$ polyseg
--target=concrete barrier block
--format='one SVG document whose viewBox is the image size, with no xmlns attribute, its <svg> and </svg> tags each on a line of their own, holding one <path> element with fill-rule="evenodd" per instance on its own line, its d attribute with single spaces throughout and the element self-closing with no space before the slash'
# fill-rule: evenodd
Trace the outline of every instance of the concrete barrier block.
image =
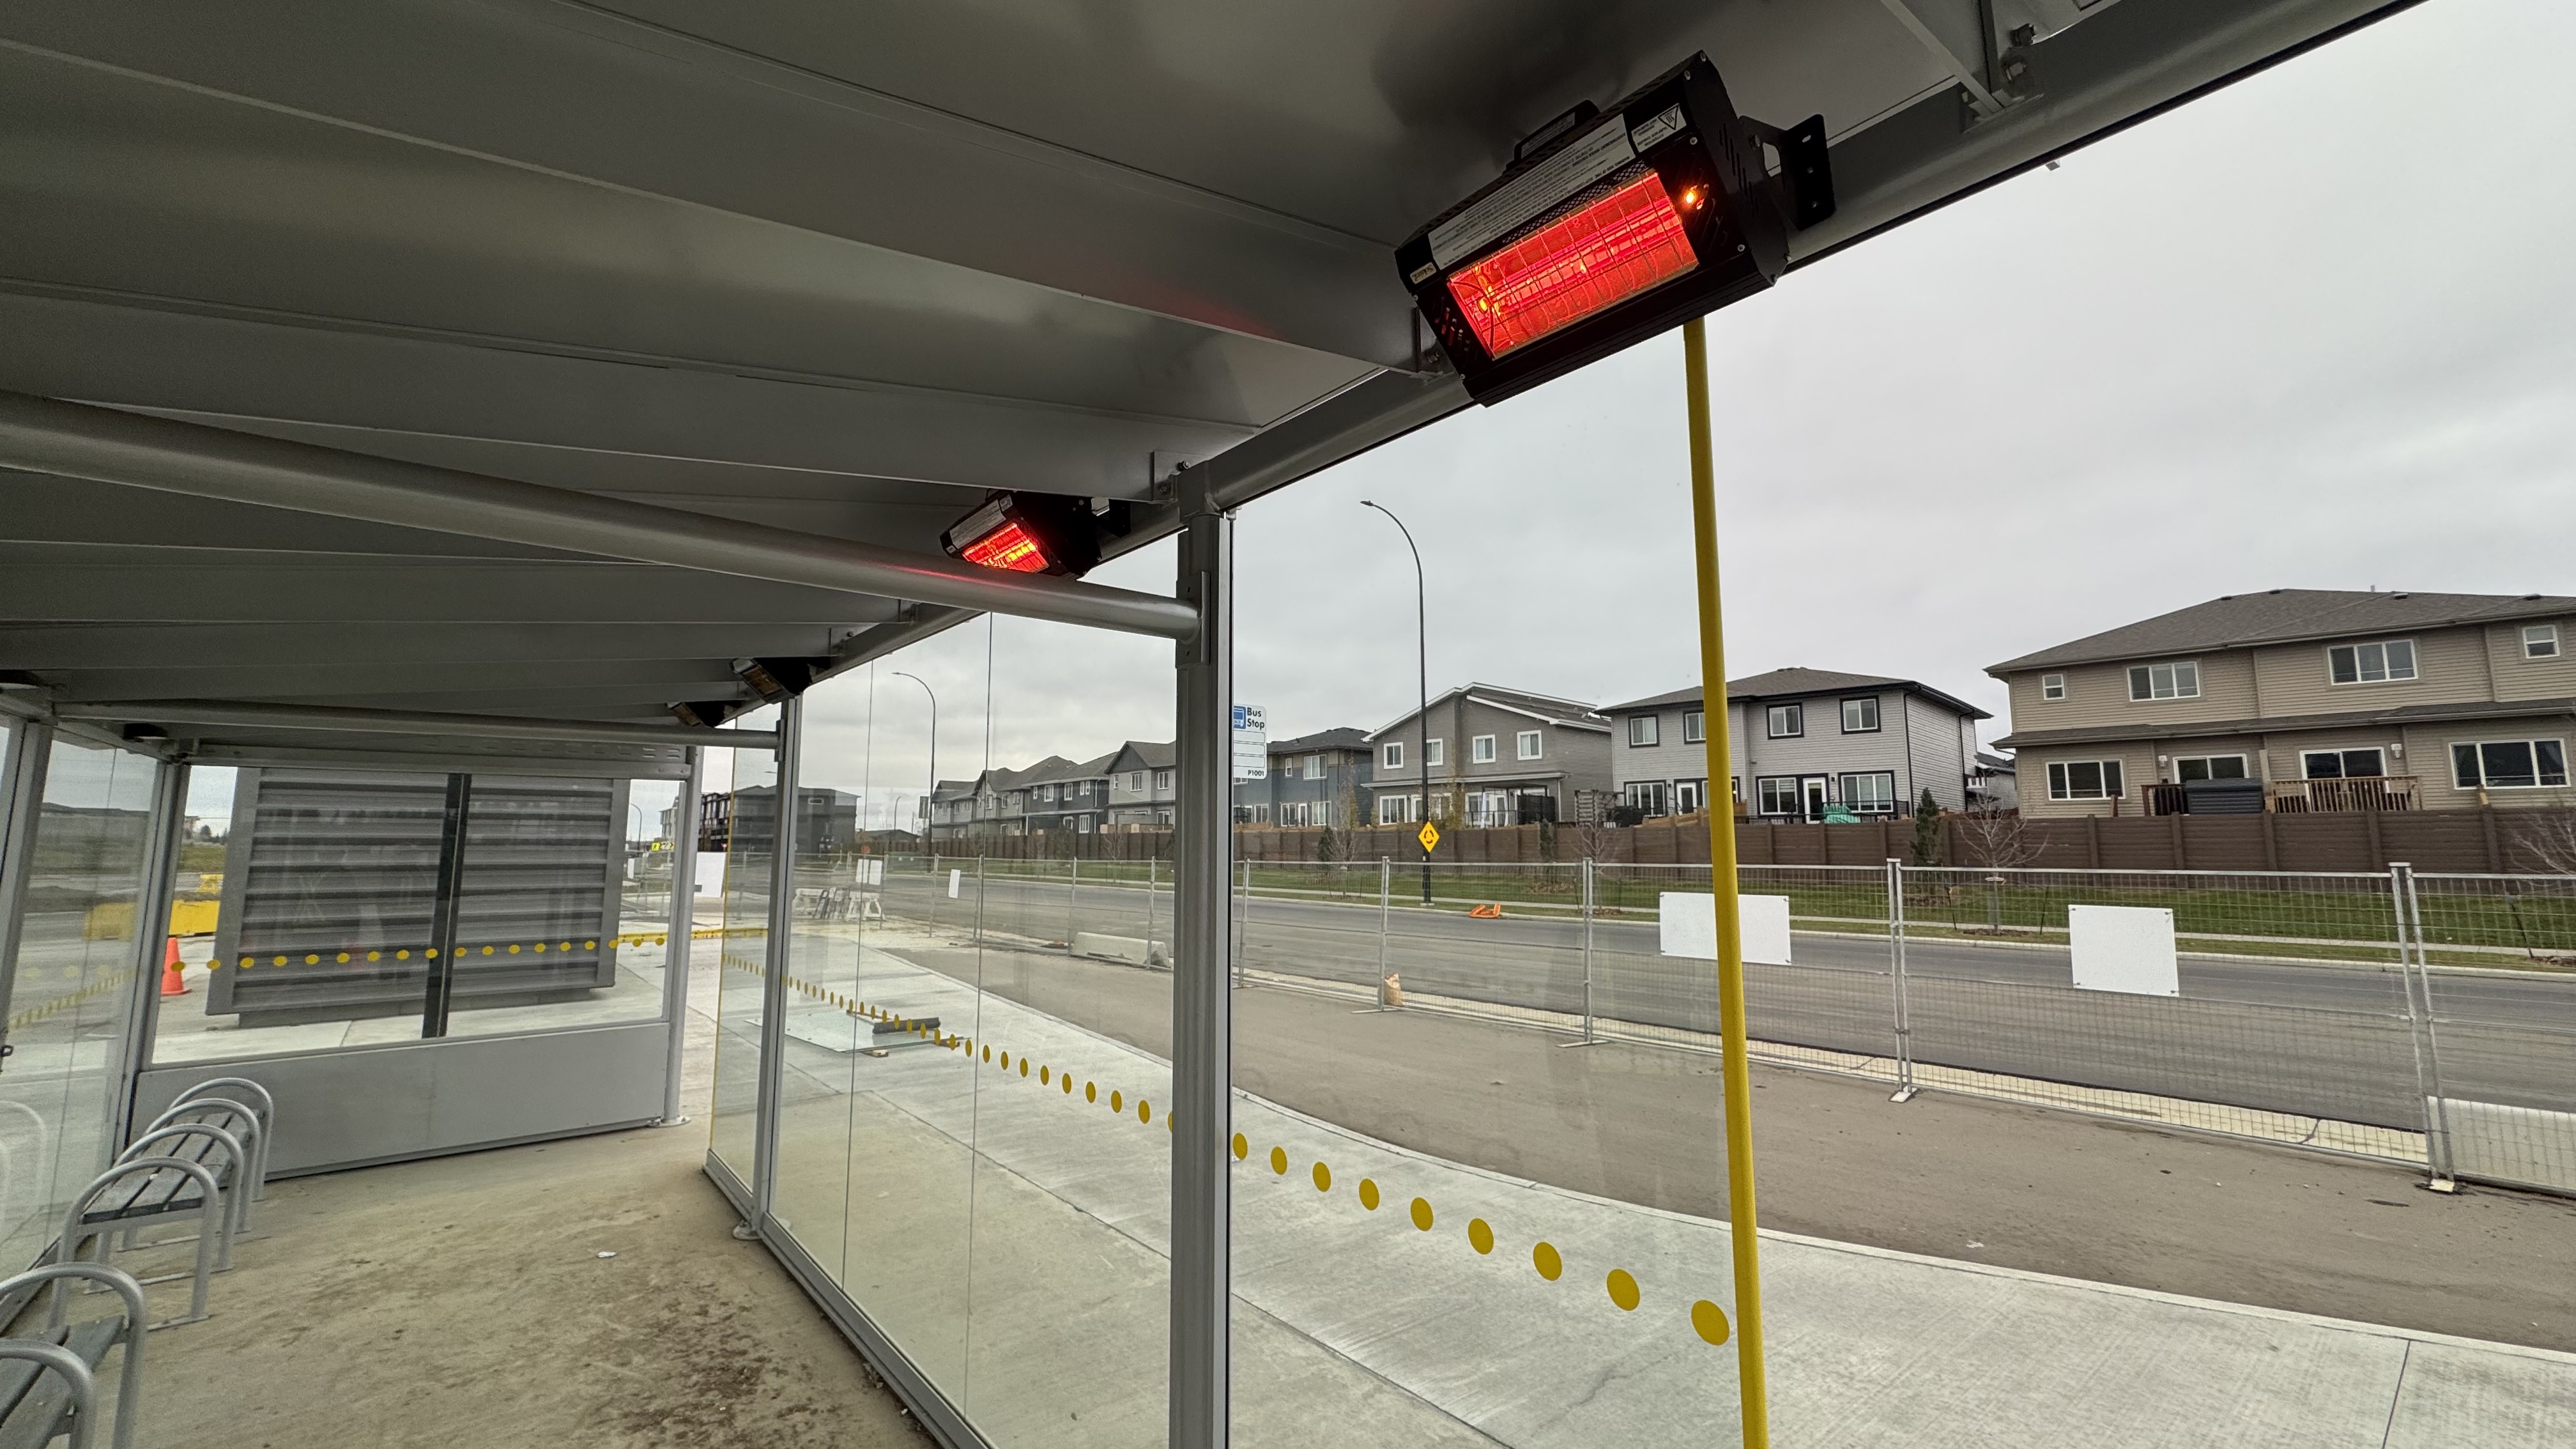
<svg viewBox="0 0 2576 1449">
<path fill-rule="evenodd" d="M 1141 966 L 1158 967 L 1168 965 L 1168 954 L 1165 943 L 1143 939 L 1087 932 L 1074 935 L 1071 950 L 1075 955 Z"/>
</svg>

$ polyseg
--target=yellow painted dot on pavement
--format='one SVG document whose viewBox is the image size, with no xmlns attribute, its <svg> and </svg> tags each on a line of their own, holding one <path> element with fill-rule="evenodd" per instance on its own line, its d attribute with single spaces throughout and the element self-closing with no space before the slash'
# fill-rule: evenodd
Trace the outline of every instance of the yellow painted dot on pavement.
<svg viewBox="0 0 2576 1449">
<path fill-rule="evenodd" d="M 1489 1224 L 1481 1218 L 1473 1218 L 1468 1226 L 1468 1236 L 1471 1244 L 1480 1255 L 1491 1254 L 1495 1245 L 1494 1234 Z"/>
<path fill-rule="evenodd" d="M 1283 1147 L 1274 1147 L 1268 1156 L 1275 1175 L 1285 1175 L 1288 1169 L 1288 1156 Z"/>
<path fill-rule="evenodd" d="M 1018 1072 L 1021 1077 L 1025 1078 L 1029 1075 L 1030 1067 L 1028 1060 L 1024 1057 L 1019 1062 Z"/>
<path fill-rule="evenodd" d="M 1330 1192 L 1332 1177 L 1328 1164 L 1318 1161 L 1313 1165 L 1312 1176 L 1318 1192 Z"/>
<path fill-rule="evenodd" d="M 1548 1242 L 1540 1241 L 1533 1248 L 1533 1265 L 1542 1278 L 1552 1282 L 1559 1279 L 1563 1271 L 1563 1261 L 1557 1249 Z"/>
<path fill-rule="evenodd" d="M 1693 1303 L 1690 1310 L 1692 1325 L 1699 1336 L 1712 1345 L 1723 1345 L 1730 1335 L 1730 1326 L 1726 1315 L 1716 1304 L 1708 1300 L 1700 1300 Z"/>
<path fill-rule="evenodd" d="M 1062 1074 L 1058 1079 L 1061 1090 L 1065 1094 L 1069 1096 L 1073 1089 L 1072 1079 L 1069 1074 Z"/>
<path fill-rule="evenodd" d="M 1087 1102 L 1096 1102 L 1098 1098 L 1096 1083 L 1086 1081 L 1084 1088 L 1084 1094 Z"/>
<path fill-rule="evenodd" d="M 1238 1133 L 1233 1136 L 1231 1144 L 1233 1155 L 1238 1160 L 1242 1160 L 1249 1156 L 1249 1142 L 1244 1134 Z"/>
<path fill-rule="evenodd" d="M 1416 1197 L 1411 1203 L 1411 1214 L 1412 1220 L 1417 1229 L 1428 1232 L 1434 1225 L 1434 1216 L 1432 1208 L 1425 1198 Z"/>
<path fill-rule="evenodd" d="M 1639 1304 L 1641 1296 L 1637 1281 L 1625 1269 L 1613 1269 L 1607 1276 L 1606 1289 L 1613 1302 L 1624 1311 L 1633 1311 Z"/>
<path fill-rule="evenodd" d="M 1010 1055 L 1006 1050 L 1001 1053 L 999 1065 L 1006 1070 L 1010 1067 L 1011 1063 Z"/>
<path fill-rule="evenodd" d="M 987 1044 L 982 1050 L 981 1056 L 983 1061 L 989 1063 L 992 1058 L 992 1050 Z"/>
<path fill-rule="evenodd" d="M 1379 1207 L 1381 1199 L 1380 1189 L 1373 1179 L 1363 1178 L 1359 1186 L 1358 1197 L 1365 1210 L 1374 1211 Z"/>
</svg>

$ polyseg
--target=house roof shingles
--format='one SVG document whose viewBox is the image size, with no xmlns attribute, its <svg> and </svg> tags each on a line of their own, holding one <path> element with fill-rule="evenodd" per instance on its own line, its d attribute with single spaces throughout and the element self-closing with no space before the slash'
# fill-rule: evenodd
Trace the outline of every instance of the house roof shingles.
<svg viewBox="0 0 2576 1449">
<path fill-rule="evenodd" d="M 1944 704 L 1973 719 L 1991 718 L 1990 713 L 1919 681 L 1889 676 L 1864 675 L 1792 666 L 1727 682 L 1729 701 L 1740 701 L 1826 694 L 1863 689 L 1895 688 L 1915 692 Z M 1603 714 L 1614 715 L 1702 702 L 1703 690 L 1693 687 L 1604 707 Z"/>
<path fill-rule="evenodd" d="M 2226 596 L 1991 665 L 1987 673 L 1998 676 L 2041 668 L 2182 654 L 2198 651 L 2576 614 L 2576 598 L 2538 595 L 2491 595 L 2282 589 Z"/>
</svg>

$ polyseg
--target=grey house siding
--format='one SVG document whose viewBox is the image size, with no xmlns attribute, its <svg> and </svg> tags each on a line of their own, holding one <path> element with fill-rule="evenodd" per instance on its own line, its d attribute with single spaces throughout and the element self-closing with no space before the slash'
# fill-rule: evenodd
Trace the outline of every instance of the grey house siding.
<svg viewBox="0 0 2576 1449">
<path fill-rule="evenodd" d="M 1893 775 L 1894 798 L 1902 805 L 1918 788 L 1908 756 L 1907 728 L 1910 720 L 1899 691 L 1861 691 L 1806 696 L 1799 699 L 1755 699 L 1735 708 L 1743 717 L 1743 731 L 1749 738 L 1743 770 L 1747 798 L 1759 801 L 1755 781 L 1764 777 L 1825 775 L 1829 801 L 1842 803 L 1844 774 L 1885 772 Z M 1876 731 L 1845 733 L 1841 727 L 1842 700 L 1867 697 L 1877 700 L 1880 726 Z M 1776 740 L 1769 737 L 1769 709 L 1786 703 L 1803 706 L 1804 735 Z"/>
<path fill-rule="evenodd" d="M 1612 742 L 1607 724 L 1595 716 L 1570 721 L 1565 715 L 1590 709 L 1565 701 L 1531 700 L 1537 708 L 1522 709 L 1481 696 L 1482 686 L 1453 691 L 1432 703 L 1427 733 L 1440 752 L 1440 761 L 1428 769 L 1433 805 L 1446 795 L 1451 818 L 1474 823 L 1462 795 L 1541 793 L 1554 801 L 1558 819 L 1574 819 L 1577 797 L 1584 792 L 1607 793 L 1613 782 Z M 1410 713 L 1370 736 L 1372 797 L 1415 796 L 1422 790 L 1421 731 Z M 1392 741 L 1403 745 L 1404 764 L 1391 770 L 1384 763 L 1383 747 Z M 1523 759 L 1518 748 L 1521 735 L 1532 732 L 1538 736 L 1538 758 Z M 1492 759 L 1475 759 L 1477 738 L 1491 737 Z M 1379 818 L 1374 797 L 1368 804 L 1369 820 Z M 1558 713 L 1543 712 L 1550 704 L 1562 706 Z M 1518 692 L 1494 690 L 1495 695 L 1510 697 Z"/>
<path fill-rule="evenodd" d="M 1967 776 L 1974 751 L 1976 712 L 1916 683 L 1859 676 L 1835 687 L 1782 693 L 1762 692 L 1762 676 L 1746 681 L 1745 696 L 1730 700 L 1726 725 L 1734 767 L 1732 780 L 1709 779 L 1706 746 L 1683 743 L 1683 718 L 1698 705 L 1666 695 L 1638 702 L 1637 708 L 1613 708 L 1612 759 L 1621 797 L 1654 809 L 1678 810 L 1678 785 L 1708 778 L 1710 804 L 1730 790 L 1743 813 L 1762 815 L 1760 781 L 1824 779 L 1826 801 L 1866 812 L 1883 808 L 1875 801 L 1850 799 L 1846 776 L 1883 774 L 1888 777 L 1885 804 L 1900 813 L 1910 810 L 1928 787 L 1940 809 L 1967 809 Z M 1879 728 L 1846 732 L 1842 726 L 1845 700 L 1875 699 Z M 1774 739 L 1769 732 L 1770 711 L 1786 704 L 1800 707 L 1803 729 L 1798 735 Z M 1656 744 L 1629 745 L 1629 719 L 1647 715 L 1657 720 Z M 1826 671 L 1778 671 L 1813 679 Z"/>
</svg>

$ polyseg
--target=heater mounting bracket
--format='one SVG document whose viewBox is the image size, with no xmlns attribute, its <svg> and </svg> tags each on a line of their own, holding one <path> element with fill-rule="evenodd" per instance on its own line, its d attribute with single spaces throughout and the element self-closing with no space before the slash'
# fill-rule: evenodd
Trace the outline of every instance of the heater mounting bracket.
<svg viewBox="0 0 2576 1449">
<path fill-rule="evenodd" d="M 1823 116 L 1817 113 L 1785 129 L 1748 117 L 1742 119 L 1755 139 L 1780 154 L 1779 179 L 1790 200 L 1790 220 L 1796 229 L 1803 230 L 1835 215 L 1836 203 L 1829 158 L 1829 145 Z"/>
</svg>

